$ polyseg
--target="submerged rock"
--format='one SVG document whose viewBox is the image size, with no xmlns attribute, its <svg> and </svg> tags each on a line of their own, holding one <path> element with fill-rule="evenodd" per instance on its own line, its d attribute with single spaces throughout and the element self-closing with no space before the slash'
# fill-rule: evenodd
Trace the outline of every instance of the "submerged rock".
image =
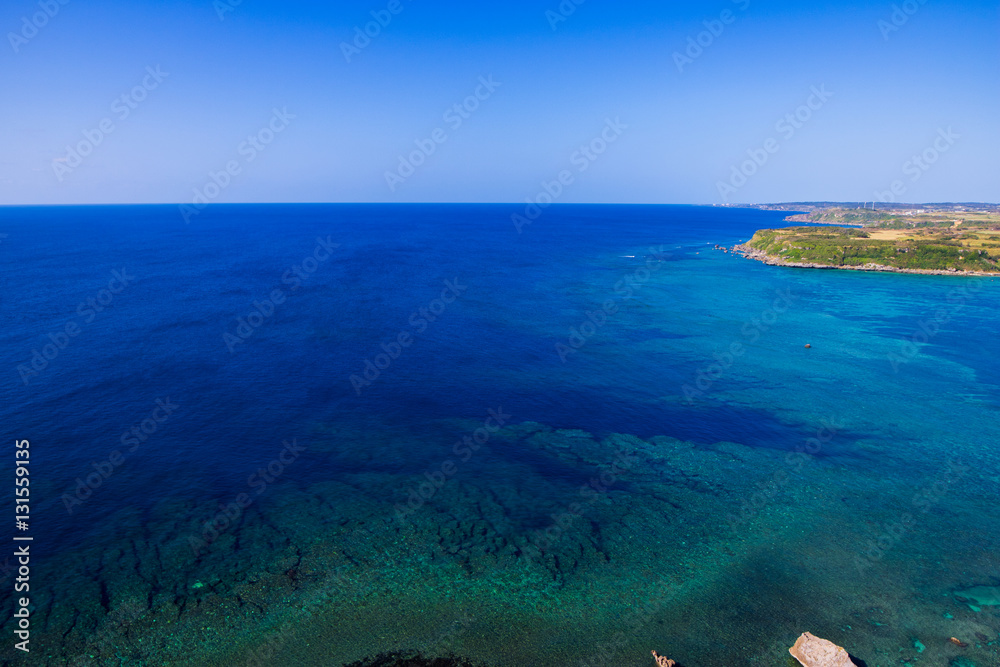
<svg viewBox="0 0 1000 667">
<path fill-rule="evenodd" d="M 984 606 L 1000 606 L 1000 586 L 978 586 L 965 590 L 955 591 L 956 596 L 970 600 Z"/>
<path fill-rule="evenodd" d="M 977 667 L 977 665 L 973 662 L 964 657 L 957 657 L 949 662 L 949 667 Z"/>
<path fill-rule="evenodd" d="M 805 632 L 798 639 L 793 647 L 788 650 L 804 667 L 856 667 L 855 663 L 851 660 L 846 650 L 827 640 L 816 637 L 809 632 Z"/>
<path fill-rule="evenodd" d="M 473 667 L 472 663 L 463 658 L 451 657 L 427 658 L 418 653 L 406 653 L 394 652 L 367 658 L 344 667 Z"/>
</svg>

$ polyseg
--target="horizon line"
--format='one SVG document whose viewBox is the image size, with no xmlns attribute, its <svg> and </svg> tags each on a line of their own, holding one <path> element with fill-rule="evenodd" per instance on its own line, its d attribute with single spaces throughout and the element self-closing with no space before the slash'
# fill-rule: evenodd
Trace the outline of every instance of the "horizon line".
<svg viewBox="0 0 1000 667">
<path fill-rule="evenodd" d="M 241 206 L 276 206 L 299 205 L 331 206 L 346 205 L 398 206 L 442 206 L 522 206 L 524 202 L 470 202 L 448 201 L 421 202 L 321 201 L 303 201 L 285 202 L 223 202 L 207 204 L 199 210 L 212 207 Z M 828 204 L 860 204 L 862 202 L 826 200 L 800 200 L 796 201 L 723 203 L 604 202 L 565 202 L 548 204 L 545 208 L 574 206 L 676 206 L 699 207 L 746 208 L 764 206 L 782 206 Z M 10 204 L 0 204 L 0 209 L 11 208 L 99 207 L 122 206 L 193 206 L 188 203 L 166 202 L 146 202 L 136 203 L 114 202 L 96 203 Z M 938 201 L 934 202 L 878 202 L 877 205 L 893 208 L 916 206 L 969 205 L 988 206 L 1000 206 L 1000 202 L 976 201 Z"/>
</svg>

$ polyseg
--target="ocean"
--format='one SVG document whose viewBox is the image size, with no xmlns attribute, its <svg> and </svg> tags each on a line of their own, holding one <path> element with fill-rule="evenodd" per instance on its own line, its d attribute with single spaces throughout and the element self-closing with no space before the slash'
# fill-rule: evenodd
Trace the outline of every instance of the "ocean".
<svg viewBox="0 0 1000 667">
<path fill-rule="evenodd" d="M 655 650 L 685 667 L 788 666 L 790 646 L 805 630 L 835 642 L 869 667 L 1000 665 L 1000 524 L 995 515 L 1000 476 L 1000 282 L 996 279 L 774 268 L 720 251 L 764 228 L 783 225 L 784 212 L 687 206 L 551 206 L 523 225 L 523 205 L 218 205 L 185 220 L 176 206 L 0 208 L 2 421 L 9 447 L 2 472 L 11 539 L 0 560 L 5 665 L 345 665 L 393 652 L 462 656 L 477 665 L 642 666 Z M 15 514 L 15 443 L 29 440 L 30 515 L 22 529 Z M 30 655 L 15 649 L 18 599 L 30 597 Z M 17 548 L 30 543 L 30 590 L 17 593 Z"/>
</svg>

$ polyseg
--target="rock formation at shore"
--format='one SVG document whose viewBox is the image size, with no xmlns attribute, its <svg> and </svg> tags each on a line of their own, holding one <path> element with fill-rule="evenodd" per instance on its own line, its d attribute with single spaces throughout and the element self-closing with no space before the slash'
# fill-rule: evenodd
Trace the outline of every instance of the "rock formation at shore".
<svg viewBox="0 0 1000 667">
<path fill-rule="evenodd" d="M 658 667 L 674 667 L 676 664 L 676 662 L 663 656 L 658 655 L 658 654 L 655 650 L 652 651 L 652 655 Z"/>
<path fill-rule="evenodd" d="M 798 639 L 793 647 L 788 650 L 804 667 L 856 667 L 855 663 L 851 660 L 846 650 L 827 640 L 816 637 L 809 632 L 805 632 Z"/>
</svg>

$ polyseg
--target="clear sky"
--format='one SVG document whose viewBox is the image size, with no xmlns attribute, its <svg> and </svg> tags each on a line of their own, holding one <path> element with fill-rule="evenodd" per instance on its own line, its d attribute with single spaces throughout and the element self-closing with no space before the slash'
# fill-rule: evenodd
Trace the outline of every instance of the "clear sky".
<svg viewBox="0 0 1000 667">
<path fill-rule="evenodd" d="M 820 200 L 871 201 L 879 192 L 902 201 L 1000 201 L 1000 6 L 997 2 L 910 0 L 903 2 L 787 2 L 747 0 L 687 3 L 533 0 L 486 2 L 418 0 L 5 0 L 0 7 L 0 133 L 0 203 L 8 204 L 236 202 L 523 202 L 550 187 L 559 202 L 710 203 Z"/>
</svg>

